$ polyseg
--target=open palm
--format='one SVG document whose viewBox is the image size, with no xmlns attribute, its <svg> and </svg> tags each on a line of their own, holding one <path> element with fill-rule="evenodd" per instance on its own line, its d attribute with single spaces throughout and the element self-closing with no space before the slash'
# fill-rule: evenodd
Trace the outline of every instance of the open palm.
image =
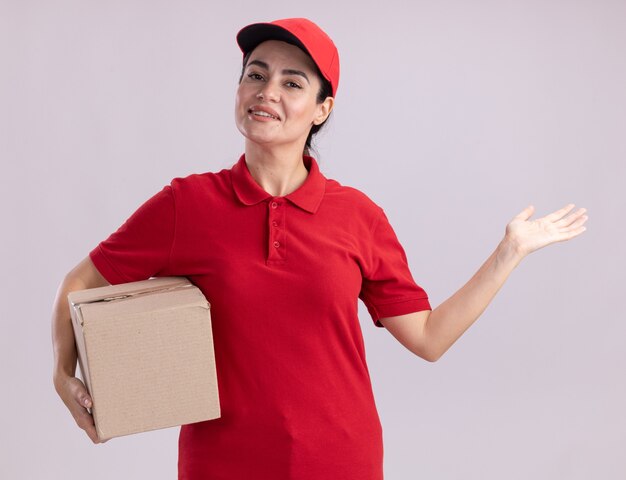
<svg viewBox="0 0 626 480">
<path fill-rule="evenodd" d="M 516 246 L 519 252 L 525 255 L 553 243 L 569 240 L 583 233 L 586 229 L 584 225 L 588 218 L 585 214 L 586 209 L 581 208 L 570 214 L 574 208 L 574 204 L 569 204 L 564 207 L 543 217 L 533 220 L 529 219 L 534 212 L 534 206 L 529 206 L 513 218 L 506 228 L 506 235 Z"/>
</svg>

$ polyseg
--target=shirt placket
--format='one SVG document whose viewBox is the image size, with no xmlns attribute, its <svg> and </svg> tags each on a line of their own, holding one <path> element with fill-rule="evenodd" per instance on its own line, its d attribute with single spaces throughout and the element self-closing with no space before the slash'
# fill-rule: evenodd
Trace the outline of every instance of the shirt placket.
<svg viewBox="0 0 626 480">
<path fill-rule="evenodd" d="M 269 212 L 268 217 L 269 226 L 268 231 L 268 256 L 267 260 L 268 264 L 285 262 L 286 256 L 286 245 L 285 216 L 286 205 L 285 200 L 281 198 L 271 198 L 268 203 Z"/>
</svg>

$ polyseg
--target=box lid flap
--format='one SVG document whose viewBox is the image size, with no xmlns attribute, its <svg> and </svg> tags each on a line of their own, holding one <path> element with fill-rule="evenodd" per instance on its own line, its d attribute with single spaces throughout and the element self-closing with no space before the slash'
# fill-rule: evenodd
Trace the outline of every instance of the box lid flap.
<svg viewBox="0 0 626 480">
<path fill-rule="evenodd" d="M 165 290 L 192 287 L 191 281 L 184 277 L 158 277 L 147 280 L 107 286 L 76 291 L 71 292 L 68 296 L 69 304 L 76 305 L 104 301 L 109 301 L 128 297 L 140 294 L 150 293 Z"/>
</svg>

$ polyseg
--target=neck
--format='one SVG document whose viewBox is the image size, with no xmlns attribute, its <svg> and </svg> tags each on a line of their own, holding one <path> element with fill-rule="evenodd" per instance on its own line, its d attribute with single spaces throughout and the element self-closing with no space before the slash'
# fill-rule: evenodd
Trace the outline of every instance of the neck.
<svg viewBox="0 0 626 480">
<path fill-rule="evenodd" d="M 303 162 L 301 146 L 297 149 L 285 147 L 279 147 L 265 148 L 261 145 L 246 141 L 245 154 L 246 163 L 253 178 L 264 190 L 273 196 L 285 196 L 299 188 L 306 179 L 308 172 Z"/>
</svg>

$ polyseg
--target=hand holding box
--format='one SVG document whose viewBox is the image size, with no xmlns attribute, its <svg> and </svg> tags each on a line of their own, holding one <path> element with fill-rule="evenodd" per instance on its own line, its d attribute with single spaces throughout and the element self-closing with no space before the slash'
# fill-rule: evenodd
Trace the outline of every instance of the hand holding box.
<svg viewBox="0 0 626 480">
<path fill-rule="evenodd" d="M 135 433 L 218 418 L 220 411 L 209 304 L 199 289 L 183 277 L 165 277 L 73 292 L 68 295 L 82 376 L 93 401 L 92 411 L 99 440 Z"/>
</svg>

